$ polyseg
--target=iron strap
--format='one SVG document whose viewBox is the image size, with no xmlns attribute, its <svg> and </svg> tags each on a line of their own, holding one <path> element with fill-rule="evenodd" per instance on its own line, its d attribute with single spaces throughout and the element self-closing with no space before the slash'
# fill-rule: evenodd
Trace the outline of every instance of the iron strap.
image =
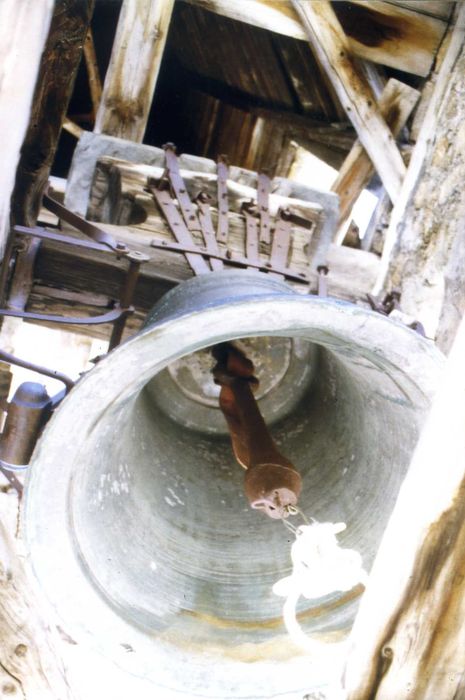
<svg viewBox="0 0 465 700">
<path fill-rule="evenodd" d="M 0 309 L 0 316 L 8 316 L 22 318 L 26 320 L 31 320 L 58 323 L 61 324 L 86 325 L 95 325 L 115 322 L 119 319 L 133 313 L 134 307 L 124 308 L 118 307 L 104 314 L 91 317 L 70 317 L 22 311 L 11 309 Z"/>
<path fill-rule="evenodd" d="M 185 184 L 180 174 L 178 159 L 176 155 L 174 144 L 167 144 L 164 146 L 165 154 L 167 175 L 173 192 L 177 200 L 187 228 L 190 232 L 195 231 L 201 231 L 200 223 L 195 209 L 188 195 Z"/>
<path fill-rule="evenodd" d="M 304 273 L 297 273 L 285 267 L 273 266 L 269 263 L 253 262 L 247 258 L 233 253 L 229 249 L 223 253 L 213 253 L 203 248 L 194 245 L 191 247 L 177 242 L 160 239 L 152 239 L 150 245 L 154 248 L 183 253 L 187 255 L 194 253 L 201 256 L 204 255 L 221 260 L 231 265 L 241 267 L 247 267 L 265 272 L 274 272 L 283 276 L 290 280 L 298 282 L 311 282 L 310 277 Z"/>
<path fill-rule="evenodd" d="M 218 210 L 217 237 L 217 241 L 227 244 L 228 238 L 228 231 L 229 227 L 228 216 L 229 202 L 228 197 L 227 182 L 229 171 L 226 158 L 222 155 L 217 164 L 217 188 Z"/>
<path fill-rule="evenodd" d="M 258 175 L 257 202 L 260 218 L 260 241 L 269 244 L 271 240 L 269 202 L 269 197 L 271 186 L 271 182 L 269 177 L 263 173 Z"/>
<path fill-rule="evenodd" d="M 46 208 L 60 218 L 95 241 L 105 246 L 115 252 L 122 255 L 128 253 L 129 249 L 125 244 L 117 242 L 112 235 L 68 209 L 50 195 L 50 188 L 47 188 L 43 198 L 43 203 Z"/>
<path fill-rule="evenodd" d="M 181 245 L 174 250 L 185 252 L 187 261 L 195 274 L 199 275 L 211 272 L 211 268 L 199 252 L 197 247 L 178 210 L 167 189 L 160 189 L 153 180 L 149 180 L 148 187 L 154 197 L 164 216 L 176 240 Z"/>
<path fill-rule="evenodd" d="M 216 238 L 211 217 L 210 207 L 209 203 L 210 197 L 206 192 L 202 192 L 197 196 L 196 201 L 198 208 L 198 216 L 202 230 L 203 238 L 205 243 L 206 249 L 214 254 L 219 252 L 218 244 Z M 213 270 L 219 270 L 223 269 L 223 262 L 217 258 L 211 258 L 210 263 Z"/>
</svg>

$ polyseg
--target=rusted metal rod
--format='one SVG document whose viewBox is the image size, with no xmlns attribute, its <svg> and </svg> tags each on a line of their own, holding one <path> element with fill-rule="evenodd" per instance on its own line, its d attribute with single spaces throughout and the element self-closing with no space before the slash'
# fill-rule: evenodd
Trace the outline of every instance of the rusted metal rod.
<svg viewBox="0 0 465 700">
<path fill-rule="evenodd" d="M 275 519 L 288 517 L 288 506 L 295 506 L 301 491 L 301 477 L 291 462 L 278 451 L 258 407 L 252 388 L 258 387 L 258 380 L 253 376 L 254 368 L 252 363 L 243 353 L 230 343 L 224 343 L 213 347 L 212 353 L 217 362 L 213 370 L 215 382 L 221 386 L 219 403 L 228 425 L 234 453 L 237 460 L 246 470 L 244 485 L 246 495 L 252 508 L 263 510 L 270 517 Z"/>
</svg>

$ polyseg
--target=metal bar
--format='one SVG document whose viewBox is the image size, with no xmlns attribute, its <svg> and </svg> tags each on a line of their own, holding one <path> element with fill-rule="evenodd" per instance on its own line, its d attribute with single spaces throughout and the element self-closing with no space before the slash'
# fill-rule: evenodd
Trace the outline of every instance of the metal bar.
<svg viewBox="0 0 465 700">
<path fill-rule="evenodd" d="M 94 241 L 77 238 L 49 231 L 40 227 L 35 227 L 15 226 L 13 230 L 16 233 L 22 236 L 31 236 L 45 240 L 50 240 L 56 242 L 67 244 L 92 250 L 95 250 L 103 252 L 110 252 L 106 245 Z"/>
<path fill-rule="evenodd" d="M 22 243 L 23 248 L 19 251 L 15 262 L 14 273 L 11 284 L 9 296 L 7 302 L 8 308 L 19 310 L 24 310 L 33 285 L 33 276 L 34 266 L 41 243 L 39 240 L 30 237 Z"/>
<path fill-rule="evenodd" d="M 270 261 L 273 267 L 287 267 L 291 238 L 291 223 L 289 219 L 285 218 L 285 211 L 280 211 L 275 223 L 275 227 L 272 240 L 272 244 L 270 257 Z"/>
<path fill-rule="evenodd" d="M 269 244 L 271 241 L 271 226 L 269 208 L 269 197 L 271 186 L 271 182 L 269 177 L 263 173 L 258 175 L 257 202 L 260 218 L 260 241 Z"/>
<path fill-rule="evenodd" d="M 218 245 L 215 234 L 212 221 L 209 202 L 211 198 L 206 192 L 200 192 L 196 199 L 196 201 L 198 208 L 198 215 L 206 248 L 209 252 L 210 249 L 213 253 L 218 253 L 219 251 Z M 223 262 L 217 258 L 210 258 L 210 264 L 213 270 L 223 270 Z"/>
<path fill-rule="evenodd" d="M 153 248 L 166 250 L 183 253 L 201 252 L 204 255 L 208 255 L 212 258 L 216 258 L 234 266 L 244 267 L 248 267 L 265 272 L 276 272 L 293 281 L 310 283 L 311 279 L 306 273 L 297 273 L 288 268 L 272 267 L 270 263 L 253 263 L 246 258 L 227 251 L 226 254 L 219 253 L 215 255 L 203 248 L 195 247 L 189 247 L 179 243 L 172 241 L 152 239 L 150 244 Z"/>
<path fill-rule="evenodd" d="M 8 316 L 22 318 L 26 320 L 42 321 L 62 324 L 83 325 L 96 325 L 115 322 L 123 316 L 126 316 L 134 312 L 133 308 L 117 308 L 113 309 L 105 314 L 99 315 L 92 317 L 69 317 L 22 311 L 11 309 L 0 309 L 0 316 Z"/>
<path fill-rule="evenodd" d="M 43 198 L 43 205 L 50 211 L 92 239 L 121 255 L 129 253 L 129 249 L 125 244 L 117 242 L 112 235 L 68 209 L 52 197 L 50 193 L 50 187 L 48 187 Z"/>
<path fill-rule="evenodd" d="M 119 304 L 121 308 L 127 308 L 131 306 L 136 288 L 140 270 L 140 265 L 148 260 L 148 256 L 141 254 L 133 254 L 128 255 L 129 263 L 129 268 L 127 272 L 124 284 L 121 291 Z M 119 317 L 114 323 L 109 343 L 109 350 L 111 350 L 120 343 L 124 330 L 126 322 L 126 315 Z"/>
<path fill-rule="evenodd" d="M 149 180 L 148 186 L 163 214 L 177 242 L 181 244 L 183 248 L 177 248 L 185 253 L 188 262 L 195 275 L 205 274 L 211 272 L 211 268 L 198 251 L 199 250 L 194 241 L 169 193 L 166 189 L 161 189 L 155 185 L 153 181 Z"/>
<path fill-rule="evenodd" d="M 173 192 L 177 200 L 187 228 L 191 232 L 196 231 L 201 232 L 201 226 L 195 209 L 188 195 L 185 184 L 180 173 L 178 159 L 176 155 L 176 147 L 172 144 L 168 143 L 163 146 L 165 153 L 167 175 Z"/>
<path fill-rule="evenodd" d="M 243 207 L 243 213 L 245 217 L 246 227 L 246 234 L 245 249 L 247 260 L 251 262 L 255 266 L 260 264 L 258 240 L 258 221 L 247 209 Z"/>
<path fill-rule="evenodd" d="M 65 385 L 67 393 L 71 388 L 72 389 L 75 383 L 72 379 L 59 372 L 27 361 L 17 357 L 1 349 L 0 350 L 0 360 L 4 361 L 4 362 L 18 366 L 61 381 Z"/>
<path fill-rule="evenodd" d="M 217 236 L 218 243 L 219 242 L 227 244 L 229 227 L 228 215 L 229 205 L 227 183 L 229 172 L 226 156 L 221 156 L 217 164 L 217 187 L 218 209 Z"/>
</svg>

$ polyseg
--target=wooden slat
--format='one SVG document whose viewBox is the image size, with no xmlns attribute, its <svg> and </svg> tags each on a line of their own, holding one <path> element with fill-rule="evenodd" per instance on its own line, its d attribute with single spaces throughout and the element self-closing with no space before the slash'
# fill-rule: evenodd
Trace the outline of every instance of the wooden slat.
<svg viewBox="0 0 465 700">
<path fill-rule="evenodd" d="M 314 2 L 307 0 L 291 0 L 300 15 L 311 45 L 334 88 L 365 149 L 373 163 L 392 201 L 397 198 L 406 170 L 401 155 L 381 114 L 366 80 L 360 75 L 349 52 L 345 37 L 330 4 L 325 0 Z"/>
<path fill-rule="evenodd" d="M 105 79 L 102 97 L 96 120 L 94 131 L 142 143 L 150 110 L 154 90 L 160 67 L 173 7 L 175 0 L 124 0 L 121 10 L 109 67 Z"/>
<path fill-rule="evenodd" d="M 101 99 L 102 91 L 102 87 L 95 49 L 93 34 L 91 28 L 89 27 L 84 44 L 84 54 L 92 103 L 94 115 L 96 115 Z"/>
<path fill-rule="evenodd" d="M 352 19 L 352 3 L 338 1 L 334 3 L 346 31 L 357 33 L 358 40 L 352 39 L 351 48 L 355 55 L 411 73 L 423 76 L 427 75 L 434 60 L 435 53 L 445 31 L 450 2 L 410 1 L 401 3 L 359 0 L 359 4 L 365 12 L 363 21 Z M 300 40 L 306 40 L 306 34 L 291 3 L 286 0 L 186 0 L 191 4 L 201 7 L 217 14 Z M 322 0 L 312 0 L 312 4 L 316 4 Z M 440 5 L 448 6 L 441 11 Z M 426 10 L 431 4 L 431 12 Z M 363 14 L 359 11 L 358 18 Z"/>
<path fill-rule="evenodd" d="M 343 164 L 336 180 L 331 187 L 332 191 L 339 195 L 340 204 L 339 217 L 339 227 L 343 224 L 349 215 L 358 197 L 369 181 L 374 172 L 374 168 L 360 141 L 357 140 Z M 379 101 L 379 109 L 393 135 L 397 136 L 404 125 L 420 97 L 419 91 L 391 77 L 388 82 Z"/>
</svg>

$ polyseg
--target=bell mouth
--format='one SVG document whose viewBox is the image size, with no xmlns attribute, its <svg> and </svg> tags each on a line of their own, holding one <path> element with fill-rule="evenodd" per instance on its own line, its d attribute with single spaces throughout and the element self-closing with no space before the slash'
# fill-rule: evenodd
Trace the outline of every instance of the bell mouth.
<svg viewBox="0 0 465 700">
<path fill-rule="evenodd" d="M 302 476 L 301 510 L 317 520 L 348 523 L 340 543 L 358 551 L 369 569 L 399 489 L 443 360 L 427 340 L 386 318 L 346 304 L 296 295 L 275 288 L 234 300 L 220 300 L 196 310 L 179 311 L 149 327 L 110 354 L 76 386 L 47 427 L 37 449 L 27 487 L 24 519 L 29 556 L 37 580 L 70 636 L 83 639 L 128 673 L 142 676 L 165 697 L 236 698 L 296 697 L 332 679 L 331 659 L 338 654 L 334 641 L 343 639 L 351 625 L 362 588 L 304 603 L 298 613 L 303 628 L 321 644 L 321 659 L 309 665 L 309 658 L 290 642 L 282 623 L 282 600 L 272 593 L 272 584 L 290 572 L 290 536 L 285 527 L 249 507 L 243 491 L 244 472 L 235 464 L 227 434 L 188 425 L 156 389 L 160 376 L 180 359 L 224 340 L 278 338 L 300 347 L 313 368 L 295 390 L 297 400 L 272 420 L 272 434 L 281 451 L 295 464 Z M 199 411 L 218 411 L 199 402 Z"/>
</svg>

